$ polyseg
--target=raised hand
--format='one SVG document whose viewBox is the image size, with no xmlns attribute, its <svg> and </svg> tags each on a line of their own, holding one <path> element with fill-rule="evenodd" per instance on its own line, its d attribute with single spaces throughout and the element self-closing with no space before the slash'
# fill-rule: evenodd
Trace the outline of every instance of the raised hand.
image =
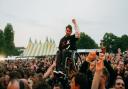
<svg viewBox="0 0 128 89">
<path fill-rule="evenodd" d="M 101 78 L 101 74 L 104 67 L 103 60 L 101 60 L 99 59 L 96 64 L 96 70 L 94 75 L 92 84 L 91 89 L 99 89 L 100 82 L 102 85 L 100 78 Z M 101 88 L 104 89 L 106 88 Z M 103 85 L 103 87 L 104 87 L 104 86 Z"/>
<path fill-rule="evenodd" d="M 75 19 L 72 19 L 72 23 L 74 24 L 75 32 L 75 36 L 76 38 L 80 38 L 80 32 L 78 26 L 78 24 L 77 24 Z"/>
<path fill-rule="evenodd" d="M 72 19 L 72 23 L 76 25 L 76 20 L 74 19 Z"/>
<path fill-rule="evenodd" d="M 98 71 L 102 71 L 103 67 L 104 67 L 103 60 L 99 60 L 96 64 L 96 69 L 97 73 Z"/>
<path fill-rule="evenodd" d="M 56 67 L 56 61 L 54 61 L 52 65 L 52 67 Z"/>
</svg>

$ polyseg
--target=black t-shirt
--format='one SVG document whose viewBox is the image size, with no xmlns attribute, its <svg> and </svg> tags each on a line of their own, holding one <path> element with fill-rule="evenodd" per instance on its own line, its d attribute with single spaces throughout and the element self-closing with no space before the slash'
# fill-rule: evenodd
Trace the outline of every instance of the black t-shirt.
<svg viewBox="0 0 128 89">
<path fill-rule="evenodd" d="M 60 41 L 59 46 L 59 50 L 67 49 L 70 50 L 76 50 L 77 49 L 76 46 L 76 41 L 79 39 L 75 37 L 75 33 L 74 35 L 68 36 L 64 36 Z"/>
</svg>

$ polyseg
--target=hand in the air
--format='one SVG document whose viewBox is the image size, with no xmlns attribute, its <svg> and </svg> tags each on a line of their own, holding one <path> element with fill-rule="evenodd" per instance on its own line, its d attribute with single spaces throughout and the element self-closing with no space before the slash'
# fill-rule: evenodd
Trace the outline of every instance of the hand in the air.
<svg viewBox="0 0 128 89">
<path fill-rule="evenodd" d="M 98 71 L 102 71 L 102 70 L 104 66 L 103 60 L 98 60 L 98 62 L 96 64 L 96 69 L 97 73 Z"/>
<path fill-rule="evenodd" d="M 75 24 L 76 24 L 76 20 L 74 19 L 72 19 L 72 23 Z"/>
<path fill-rule="evenodd" d="M 52 65 L 52 67 L 56 67 L 56 61 L 54 61 Z"/>
</svg>

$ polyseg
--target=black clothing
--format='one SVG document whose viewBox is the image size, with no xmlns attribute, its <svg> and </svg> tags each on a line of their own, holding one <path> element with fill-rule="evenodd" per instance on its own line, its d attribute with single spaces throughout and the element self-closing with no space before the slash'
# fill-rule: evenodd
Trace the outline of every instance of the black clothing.
<svg viewBox="0 0 128 89">
<path fill-rule="evenodd" d="M 75 38 L 75 33 L 74 35 L 68 36 L 64 36 L 60 41 L 59 46 L 59 50 L 67 49 L 70 50 L 76 50 L 77 49 L 76 46 L 76 42 L 78 39 L 79 38 Z"/>
<path fill-rule="evenodd" d="M 67 57 L 71 57 L 72 53 L 73 52 L 69 52 L 69 49 L 71 51 L 72 49 L 72 51 L 77 49 L 76 46 L 76 41 L 79 39 L 75 37 L 75 33 L 74 35 L 68 36 L 65 35 L 60 41 L 59 46 L 59 51 L 57 53 L 57 63 L 56 70 L 64 71 L 65 69 L 64 70 L 65 66 L 65 61 Z"/>
<path fill-rule="evenodd" d="M 90 66 L 89 62 L 85 61 L 84 61 L 81 66 L 79 72 L 82 73 L 86 74 L 89 68 L 89 64 Z"/>
<path fill-rule="evenodd" d="M 115 72 L 111 66 L 111 63 L 108 61 L 104 60 L 104 65 L 108 71 L 109 73 L 109 78 L 107 86 L 106 84 L 106 89 L 111 88 L 113 85 L 116 78 L 116 76 Z M 89 63 L 86 61 L 84 61 L 80 68 L 79 72 L 84 73 L 87 77 L 88 82 L 89 86 L 90 87 L 86 89 L 91 89 L 92 82 L 93 80 L 93 76 L 94 76 L 90 70 L 89 69 Z"/>
<path fill-rule="evenodd" d="M 116 74 L 114 70 L 111 65 L 111 62 L 106 60 L 104 60 L 104 65 L 108 71 L 109 73 L 109 78 L 107 86 L 108 88 L 112 88 L 112 87 L 114 84 L 114 82 L 116 78 Z"/>
</svg>

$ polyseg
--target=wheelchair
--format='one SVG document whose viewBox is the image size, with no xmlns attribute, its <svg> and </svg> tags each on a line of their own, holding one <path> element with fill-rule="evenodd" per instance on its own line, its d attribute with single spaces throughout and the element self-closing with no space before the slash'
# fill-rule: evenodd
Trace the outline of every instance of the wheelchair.
<svg viewBox="0 0 128 89">
<path fill-rule="evenodd" d="M 82 63 L 82 60 L 79 54 L 79 52 L 78 54 L 76 50 L 64 50 L 60 52 L 57 59 L 59 62 L 57 64 L 57 70 L 59 71 L 63 71 L 68 77 L 73 76 L 71 75 L 75 73 L 78 72 L 79 68 Z"/>
<path fill-rule="evenodd" d="M 66 55 L 63 56 L 65 56 L 64 59 L 65 57 L 64 61 L 65 59 L 64 66 L 65 72 L 68 77 L 71 78 L 73 74 L 78 72 L 80 67 L 82 63 L 81 56 L 80 58 L 79 52 L 78 54 L 76 50 L 66 50 Z"/>
</svg>

